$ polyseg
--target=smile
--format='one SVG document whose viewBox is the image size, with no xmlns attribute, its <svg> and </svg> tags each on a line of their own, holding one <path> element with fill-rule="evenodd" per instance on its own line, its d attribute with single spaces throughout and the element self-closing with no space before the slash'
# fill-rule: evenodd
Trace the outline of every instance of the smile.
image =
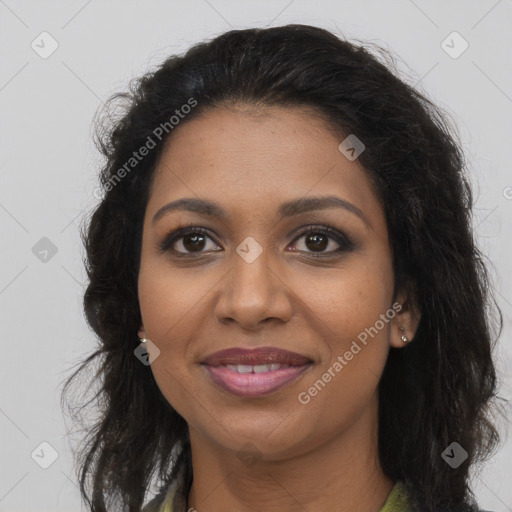
<svg viewBox="0 0 512 512">
<path fill-rule="evenodd" d="M 260 397 L 277 391 L 289 385 L 300 377 L 313 364 L 313 360 L 304 355 L 277 347 L 266 346 L 257 348 L 237 347 L 231 347 L 209 355 L 201 362 L 213 382 L 222 389 L 232 394 L 243 397 Z"/>
<path fill-rule="evenodd" d="M 289 385 L 301 376 L 311 365 L 311 363 L 297 366 L 293 366 L 278 364 L 244 365 L 236 365 L 204 366 L 215 384 L 224 390 L 241 397 L 258 397 L 266 395 L 279 390 Z"/>
</svg>

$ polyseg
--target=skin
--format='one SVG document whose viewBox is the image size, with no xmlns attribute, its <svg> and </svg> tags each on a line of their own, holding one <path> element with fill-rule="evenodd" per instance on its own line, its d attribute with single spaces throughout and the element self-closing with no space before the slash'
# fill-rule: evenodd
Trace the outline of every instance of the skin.
<svg viewBox="0 0 512 512">
<path fill-rule="evenodd" d="M 342 139 L 307 109 L 271 107 L 256 111 L 244 105 L 212 109 L 196 119 L 184 122 L 173 132 L 159 162 L 145 215 L 138 291 L 143 322 L 138 336 L 149 338 L 161 351 L 150 366 L 163 395 L 189 425 L 194 478 L 187 504 L 201 512 L 220 512 L 225 510 L 278 512 L 333 510 L 378 512 L 395 483 L 383 473 L 377 456 L 378 410 L 378 385 L 390 347 L 403 348 L 401 334 L 413 339 L 420 317 L 408 297 L 400 293 L 393 301 L 394 276 L 384 212 L 359 161 L 350 161 L 337 149 Z M 240 398 L 217 387 L 200 363 L 208 354 L 232 347 L 273 346 L 297 352 L 312 359 L 315 363 L 294 383 L 267 396 L 255 398 Z M 298 394 L 307 390 L 344 354 L 362 331 L 371 326 L 397 301 L 403 308 L 354 356 L 308 404 L 298 402 Z M 331 208 L 280 219 L 276 209 L 287 200 L 332 194 L 357 206 L 370 224 L 346 209 Z M 153 224 L 153 215 L 168 202 L 185 197 L 197 197 L 214 201 L 229 213 L 226 220 L 183 210 L 167 212 Z M 184 245 L 185 238 L 177 239 L 172 248 L 190 257 L 180 258 L 156 249 L 169 233 L 181 227 L 179 222 L 208 229 L 203 246 Z M 318 249 L 300 229 L 311 225 L 330 226 L 354 239 L 356 247 L 337 254 L 332 252 L 341 245 L 329 236 L 325 249 Z M 247 263 L 235 250 L 250 235 L 264 250 L 255 261 Z M 248 464 L 238 456 L 248 442 L 257 456 Z M 318 259 L 310 255 L 323 251 L 333 255 Z"/>
</svg>

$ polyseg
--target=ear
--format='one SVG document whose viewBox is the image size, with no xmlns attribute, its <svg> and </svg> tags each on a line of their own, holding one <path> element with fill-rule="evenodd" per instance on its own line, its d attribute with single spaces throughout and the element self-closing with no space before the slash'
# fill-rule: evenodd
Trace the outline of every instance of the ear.
<svg viewBox="0 0 512 512">
<path fill-rule="evenodd" d="M 138 332 L 138 337 L 141 338 L 146 338 L 146 333 L 142 324 Z"/>
<path fill-rule="evenodd" d="M 393 309 L 397 312 L 391 321 L 390 345 L 396 348 L 403 348 L 414 339 L 421 319 L 421 312 L 414 299 L 411 292 L 400 292 L 397 296 Z M 406 336 L 407 342 L 403 341 L 402 336 Z"/>
</svg>

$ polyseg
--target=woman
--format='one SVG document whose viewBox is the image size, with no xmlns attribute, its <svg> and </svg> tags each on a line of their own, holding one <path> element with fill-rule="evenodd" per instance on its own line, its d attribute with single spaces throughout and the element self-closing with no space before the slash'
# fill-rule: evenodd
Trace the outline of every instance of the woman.
<svg viewBox="0 0 512 512">
<path fill-rule="evenodd" d="M 103 197 L 84 234 L 89 282 L 84 301 L 86 317 L 102 344 L 69 380 L 66 386 L 99 355 L 100 415 L 80 455 L 80 492 L 92 511 L 140 510 L 155 476 L 160 490 L 143 511 L 389 511 L 393 510 L 446 511 L 479 510 L 469 485 L 469 469 L 495 449 L 500 437 L 486 415 L 498 388 L 492 354 L 489 279 L 471 229 L 472 194 L 465 176 L 463 155 L 441 111 L 363 48 L 340 39 L 326 30 L 302 25 L 233 31 L 193 47 L 183 56 L 174 56 L 136 82 L 131 94 L 117 94 L 109 104 L 128 99 L 128 105 L 98 139 L 107 161 L 101 175 Z"/>
</svg>

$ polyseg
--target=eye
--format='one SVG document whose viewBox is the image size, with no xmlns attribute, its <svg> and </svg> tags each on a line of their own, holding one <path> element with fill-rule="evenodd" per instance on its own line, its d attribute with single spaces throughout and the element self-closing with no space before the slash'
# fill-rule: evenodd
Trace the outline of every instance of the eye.
<svg viewBox="0 0 512 512">
<path fill-rule="evenodd" d="M 213 240 L 208 234 L 207 230 L 203 228 L 195 226 L 179 228 L 171 233 L 159 245 L 159 249 L 163 252 L 170 250 L 180 256 L 196 253 L 211 252 L 204 250 L 207 243 L 207 239 Z"/>
<path fill-rule="evenodd" d="M 346 235 L 333 228 L 327 226 L 323 227 L 315 226 L 311 226 L 295 239 L 298 240 L 304 238 L 303 246 L 307 249 L 298 249 L 297 251 L 309 253 L 312 257 L 326 257 L 335 255 L 344 252 L 352 250 L 355 246 L 355 242 Z M 325 250 L 334 244 L 338 246 L 329 250 Z"/>
</svg>

